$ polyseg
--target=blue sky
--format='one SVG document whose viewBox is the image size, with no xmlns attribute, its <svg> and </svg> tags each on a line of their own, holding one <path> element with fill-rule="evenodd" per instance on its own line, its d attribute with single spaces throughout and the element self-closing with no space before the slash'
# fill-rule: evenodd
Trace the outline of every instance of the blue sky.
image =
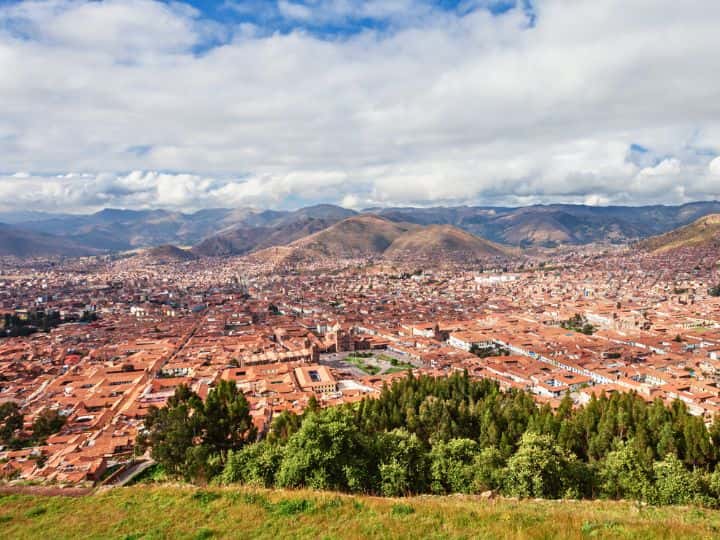
<svg viewBox="0 0 720 540">
<path fill-rule="evenodd" d="M 193 209 L 221 206 L 291 207 L 306 203 L 329 202 L 356 208 L 396 205 L 519 205 L 556 202 L 595 204 L 679 203 L 720 197 L 720 57 L 707 52 L 720 49 L 720 3 L 715 0 L 329 0 L 240 0 L 171 2 L 158 0 L 0 0 L 0 208 L 86 212 L 105 207 Z"/>
<path fill-rule="evenodd" d="M 336 17 L 333 21 L 292 19 L 283 16 L 277 2 L 270 0 L 232 0 L 222 1 L 193 0 L 186 2 L 202 13 L 204 17 L 225 23 L 237 23 L 248 22 L 274 30 L 285 32 L 297 29 L 304 29 L 323 36 L 347 36 L 367 29 L 386 31 L 399 21 L 391 17 L 379 15 L 375 16 L 364 15 L 349 8 L 360 6 L 361 2 L 348 1 L 346 15 Z M 416 4 L 425 8 L 459 15 L 464 15 L 476 9 L 485 9 L 495 14 L 501 14 L 518 5 L 518 0 L 419 0 Z M 289 0 L 285 3 L 300 10 L 306 9 L 310 12 L 323 10 L 325 3 L 321 0 Z M 530 13 L 532 9 L 530 0 L 519 0 Z"/>
</svg>

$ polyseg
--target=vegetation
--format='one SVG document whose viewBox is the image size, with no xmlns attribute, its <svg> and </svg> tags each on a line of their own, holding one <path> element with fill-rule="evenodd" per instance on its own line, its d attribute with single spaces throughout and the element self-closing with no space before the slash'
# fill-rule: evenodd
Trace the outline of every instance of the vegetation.
<svg viewBox="0 0 720 540">
<path fill-rule="evenodd" d="M 366 356 L 362 353 L 358 353 L 353 355 L 345 357 L 345 361 L 354 365 L 359 369 L 366 373 L 370 375 L 375 375 L 381 371 L 379 367 L 368 363 L 363 360 L 366 358 L 372 357 L 372 355 Z"/>
<path fill-rule="evenodd" d="M 585 317 L 579 314 L 575 314 L 575 315 L 566 321 L 561 322 L 561 327 L 570 330 L 588 335 L 592 335 L 596 330 L 596 329 L 593 325 L 589 323 Z"/>
<path fill-rule="evenodd" d="M 482 347 L 476 344 L 472 344 L 469 350 L 470 353 L 480 358 L 484 358 L 500 356 L 510 356 L 510 351 L 506 348 L 497 345 L 489 347 Z"/>
<path fill-rule="evenodd" d="M 493 381 L 473 381 L 464 373 L 442 379 L 409 376 L 384 389 L 378 399 L 366 399 L 356 404 L 320 410 L 314 401 L 302 417 L 286 412 L 275 419 L 266 438 L 255 443 L 242 395 L 225 382 L 209 394 L 207 403 L 216 403 L 220 394 L 244 412 L 229 421 L 225 415 L 232 407 L 216 408 L 206 405 L 185 389 L 180 389 L 166 409 L 154 410 L 148 418 L 148 433 L 140 443 L 152 446 L 153 455 L 170 475 L 203 482 L 215 476 L 225 484 L 240 483 L 266 487 L 319 489 L 393 496 L 418 494 L 481 493 L 490 489 L 515 497 L 632 499 L 657 504 L 699 504 L 718 507 L 720 492 L 720 428 L 716 423 L 709 431 L 701 418 L 690 415 L 682 401 L 667 407 L 659 400 L 649 404 L 632 393 L 593 398 L 586 406 L 575 410 L 567 396 L 556 411 L 536 405 L 528 392 L 501 392 Z M 214 425 L 222 426 L 213 437 L 208 427 L 211 417 Z"/>
<path fill-rule="evenodd" d="M 720 284 L 717 285 L 712 287 L 708 289 L 708 294 L 713 297 L 720 297 Z"/>
<path fill-rule="evenodd" d="M 3 331 L 0 335 L 0 337 L 9 337 L 28 336 L 38 331 L 48 332 L 52 328 L 56 327 L 62 322 L 58 311 L 53 311 L 47 312 L 39 310 L 37 311 L 29 311 L 26 317 L 21 317 L 17 315 L 5 314 L 4 319 Z"/>
<path fill-rule="evenodd" d="M 171 476 L 181 476 L 187 479 L 206 480 L 216 476 L 222 469 L 230 451 L 241 449 L 247 442 L 256 439 L 256 430 L 250 417 L 248 402 L 233 382 L 222 380 L 210 391 L 205 402 L 186 386 L 180 386 L 169 400 L 167 406 L 162 408 L 150 407 L 145 420 L 145 429 L 138 437 L 137 451 L 144 452 L 147 447 L 151 447 L 153 456 Z"/>
<path fill-rule="evenodd" d="M 23 421 L 23 416 L 18 405 L 13 402 L 7 402 L 0 405 L 0 444 L 14 449 L 45 444 L 47 437 L 59 431 L 66 422 L 66 418 L 57 411 L 48 409 L 43 410 L 34 420 L 31 434 L 22 433 Z"/>
<path fill-rule="evenodd" d="M 421 538 L 556 538 L 560 539 L 603 538 L 670 538 L 687 539 L 716 537 L 720 528 L 720 512 L 692 507 L 642 507 L 626 502 L 571 502 L 494 500 L 485 502 L 476 497 L 422 497 L 399 500 L 303 491 L 273 491 L 256 488 L 202 488 L 175 486 L 135 486 L 104 491 L 85 497 L 43 497 L 20 495 L 0 495 L 0 536 L 10 539 L 52 537 L 58 539 L 244 538 L 270 539 L 325 538 L 365 539 L 382 538 L 414 539 Z"/>
<path fill-rule="evenodd" d="M 2 320 L 3 324 L 0 334 L 0 338 L 9 337 L 22 337 L 31 335 L 39 331 L 43 332 L 47 332 L 63 323 L 72 322 L 76 322 L 89 323 L 97 320 L 97 314 L 92 311 L 85 311 L 79 316 L 74 316 L 63 318 L 62 319 L 58 311 L 31 310 L 23 317 L 11 314 L 5 314 Z"/>
</svg>

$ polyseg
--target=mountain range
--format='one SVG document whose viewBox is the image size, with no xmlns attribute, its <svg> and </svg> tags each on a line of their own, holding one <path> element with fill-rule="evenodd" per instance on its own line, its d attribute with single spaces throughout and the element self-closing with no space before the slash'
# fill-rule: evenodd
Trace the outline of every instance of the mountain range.
<svg viewBox="0 0 720 540">
<path fill-rule="evenodd" d="M 47 214 L 31 212 L 0 213 L 0 220 L 8 224 L 0 226 L 0 255 L 31 256 L 58 255 L 73 256 L 122 251 L 168 244 L 191 247 L 196 256 L 243 255 L 279 246 L 295 245 L 291 248 L 299 252 L 298 242 L 308 251 L 317 251 L 317 235 L 348 218 L 359 216 L 374 215 L 409 232 L 413 227 L 445 226 L 445 229 L 416 230 L 417 237 L 407 237 L 384 255 L 388 257 L 405 252 L 420 255 L 428 243 L 426 238 L 443 237 L 442 241 L 432 243 L 432 250 L 485 254 L 503 252 L 505 246 L 527 247 L 534 246 L 580 245 L 591 243 L 628 243 L 663 234 L 689 224 L 706 215 L 720 213 L 720 201 L 707 201 L 675 206 L 610 206 L 606 207 L 556 204 L 514 208 L 469 206 L 416 208 L 408 207 L 367 209 L 361 212 L 327 204 L 311 206 L 292 211 L 245 208 L 230 209 L 220 208 L 187 213 L 164 210 L 132 210 L 106 209 L 89 215 Z M 398 238 L 373 237 L 362 242 L 387 242 L 386 249 Z M 347 247 L 347 253 L 367 247 L 351 243 Z"/>
</svg>

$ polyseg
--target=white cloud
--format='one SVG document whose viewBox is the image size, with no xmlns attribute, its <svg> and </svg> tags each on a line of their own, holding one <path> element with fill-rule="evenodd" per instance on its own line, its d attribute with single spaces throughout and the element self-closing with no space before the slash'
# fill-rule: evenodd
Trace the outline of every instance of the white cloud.
<svg viewBox="0 0 720 540">
<path fill-rule="evenodd" d="M 54 209 L 96 208 L 103 205 L 188 208 L 250 204 L 278 206 L 291 201 L 344 201 L 348 204 L 458 203 L 509 204 L 559 200 L 594 204 L 667 202 L 716 197 L 720 189 L 720 101 L 720 56 L 706 53 L 720 47 L 720 3 L 710 0 L 575 0 L 538 0 L 534 28 L 521 8 L 496 16 L 481 8 L 462 16 L 434 12 L 421 0 L 281 2 L 276 6 L 285 16 L 315 24 L 368 17 L 390 21 L 393 30 L 379 33 L 371 29 L 349 37 L 326 40 L 304 30 L 281 34 L 255 26 L 211 23 L 188 5 L 141 0 L 49 0 L 0 6 L 0 153 L 6 175 L 0 179 L 0 206 Z M 33 171 L 29 176 L 13 177 L 14 171 Z M 53 176 L 59 171 L 76 171 L 74 176 Z M 630 150 L 635 143 L 648 151 Z"/>
<path fill-rule="evenodd" d="M 308 7 L 302 4 L 290 2 L 283 0 L 278 1 L 278 8 L 281 14 L 285 17 L 293 19 L 307 20 L 312 17 L 312 10 Z"/>
<path fill-rule="evenodd" d="M 709 166 L 709 170 L 712 175 L 717 177 L 720 178 L 720 157 L 717 157 L 710 162 Z"/>
</svg>

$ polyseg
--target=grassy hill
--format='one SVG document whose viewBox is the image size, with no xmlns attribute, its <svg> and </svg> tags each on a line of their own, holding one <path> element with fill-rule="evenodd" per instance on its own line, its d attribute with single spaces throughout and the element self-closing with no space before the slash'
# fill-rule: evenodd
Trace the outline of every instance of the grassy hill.
<svg viewBox="0 0 720 540">
<path fill-rule="evenodd" d="M 720 533 L 720 512 L 690 507 L 641 508 L 629 502 L 576 502 L 489 500 L 466 496 L 389 499 L 307 491 L 275 491 L 244 488 L 216 488 L 202 489 L 186 486 L 138 486 L 105 491 L 83 497 L 46 497 L 22 495 L 0 495 L 0 536 L 7 539 L 22 538 L 116 538 L 120 539 L 161 538 L 263 538 L 276 540 L 286 538 L 410 538 L 568 538 L 717 538 Z"/>
<path fill-rule="evenodd" d="M 640 242 L 638 246 L 643 249 L 653 252 L 662 252 L 683 247 L 717 245 L 720 240 L 720 214 L 712 214 L 701 218 L 688 225 L 664 234 L 650 238 Z"/>
</svg>

